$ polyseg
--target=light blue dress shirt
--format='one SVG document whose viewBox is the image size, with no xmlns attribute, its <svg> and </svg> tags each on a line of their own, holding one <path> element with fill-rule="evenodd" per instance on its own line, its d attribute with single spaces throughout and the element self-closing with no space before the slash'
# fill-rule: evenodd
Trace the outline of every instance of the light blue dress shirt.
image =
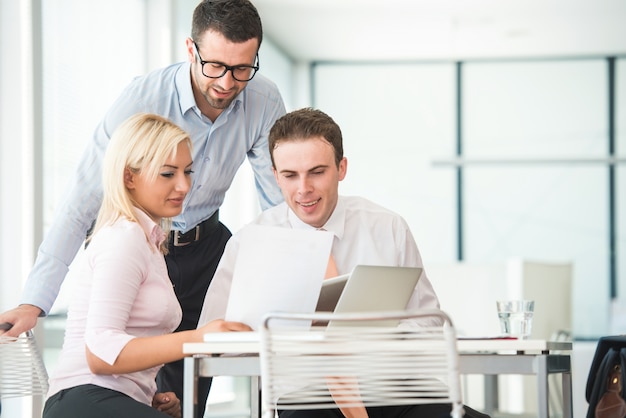
<svg viewBox="0 0 626 418">
<path fill-rule="evenodd" d="M 20 302 L 39 306 L 47 315 L 54 302 L 70 265 L 84 240 L 86 232 L 96 217 L 102 200 L 102 161 L 109 139 L 116 127 L 132 115 L 139 112 L 155 113 L 168 118 L 190 134 L 194 146 L 193 182 L 184 204 L 183 212 L 173 220 L 173 229 L 185 232 L 209 217 L 220 207 L 238 169 L 247 157 L 254 172 L 256 185 L 262 210 L 284 201 L 272 173 L 267 139 L 270 129 L 276 120 L 287 112 L 276 85 L 258 73 L 226 110 L 213 122 L 202 114 L 196 104 L 191 87 L 190 62 L 171 65 L 134 79 L 114 103 L 98 126 L 81 159 L 76 173 L 51 226 L 39 249 L 34 266 L 29 276 Z"/>
</svg>

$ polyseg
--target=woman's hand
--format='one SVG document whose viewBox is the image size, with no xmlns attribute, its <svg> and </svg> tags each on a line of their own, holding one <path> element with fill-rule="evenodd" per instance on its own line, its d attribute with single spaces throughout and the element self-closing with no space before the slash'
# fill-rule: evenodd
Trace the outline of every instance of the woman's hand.
<svg viewBox="0 0 626 418">
<path fill-rule="evenodd" d="M 152 403 L 152 407 L 173 417 L 174 418 L 181 418 L 181 408 L 180 401 L 177 397 L 175 393 L 171 392 L 165 392 L 163 393 L 156 393 L 153 398 Z"/>
<path fill-rule="evenodd" d="M 240 322 L 225 321 L 221 319 L 217 319 L 209 322 L 196 330 L 199 332 L 200 341 L 203 341 L 204 334 L 211 332 L 221 332 L 244 331 L 252 331 L 252 328 L 245 324 Z"/>
</svg>

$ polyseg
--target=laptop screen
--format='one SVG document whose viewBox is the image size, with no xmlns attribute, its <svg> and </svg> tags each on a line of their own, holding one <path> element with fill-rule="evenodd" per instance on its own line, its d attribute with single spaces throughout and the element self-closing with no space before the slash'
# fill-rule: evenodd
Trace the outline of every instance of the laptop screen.
<svg viewBox="0 0 626 418">
<path fill-rule="evenodd" d="M 332 310 L 336 313 L 388 311 L 400 311 L 405 309 L 421 276 L 423 268 L 413 267 L 381 266 L 357 265 L 348 278 L 335 306 Z M 396 326 L 399 321 L 393 320 L 391 321 L 373 321 L 359 324 L 363 326 Z M 321 298 L 317 305 L 320 306 Z M 338 325 L 332 323 L 328 325 Z"/>
</svg>

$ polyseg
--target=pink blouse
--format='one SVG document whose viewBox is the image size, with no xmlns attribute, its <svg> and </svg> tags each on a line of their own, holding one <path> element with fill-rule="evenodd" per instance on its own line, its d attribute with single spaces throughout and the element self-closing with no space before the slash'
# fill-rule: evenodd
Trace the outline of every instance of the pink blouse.
<svg viewBox="0 0 626 418">
<path fill-rule="evenodd" d="M 94 237 L 82 256 L 75 262 L 70 274 L 77 283 L 69 308 L 64 343 L 58 365 L 51 375 L 48 397 L 63 389 L 85 384 L 92 384 L 122 392 L 143 403 L 150 405 L 156 389 L 155 378 L 160 366 L 146 370 L 120 375 L 96 375 L 90 371 L 86 360 L 85 345 L 94 354 L 109 364 L 113 364 L 124 346 L 133 338 L 155 336 L 172 332 L 180 324 L 182 312 L 169 278 L 163 254 L 157 249 L 165 237 L 162 230 L 143 212 L 136 210 L 139 223 L 122 220 L 100 230 Z"/>
</svg>

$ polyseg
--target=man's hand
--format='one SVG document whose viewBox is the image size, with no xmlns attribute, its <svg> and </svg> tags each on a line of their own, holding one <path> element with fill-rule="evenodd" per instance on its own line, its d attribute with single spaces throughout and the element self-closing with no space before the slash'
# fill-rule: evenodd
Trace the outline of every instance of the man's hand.
<svg viewBox="0 0 626 418">
<path fill-rule="evenodd" d="M 181 408 L 180 401 L 177 397 L 174 392 L 166 392 L 162 393 L 156 393 L 153 398 L 152 403 L 152 407 L 173 417 L 174 418 L 181 418 Z"/>
<path fill-rule="evenodd" d="M 13 309 L 0 314 L 0 325 L 7 324 L 13 325 L 8 330 L 4 329 L 10 327 L 6 326 L 0 326 L 0 335 L 11 337 L 17 337 L 21 334 L 35 327 L 37 323 L 37 320 L 42 311 L 41 309 L 33 305 L 23 304 Z"/>
<path fill-rule="evenodd" d="M 347 418 L 368 418 L 368 413 L 360 398 L 359 384 L 357 379 L 353 377 L 334 376 L 330 376 L 326 378 L 330 394 L 342 413 Z M 351 404 L 354 406 L 344 406 L 347 404 Z"/>
</svg>

